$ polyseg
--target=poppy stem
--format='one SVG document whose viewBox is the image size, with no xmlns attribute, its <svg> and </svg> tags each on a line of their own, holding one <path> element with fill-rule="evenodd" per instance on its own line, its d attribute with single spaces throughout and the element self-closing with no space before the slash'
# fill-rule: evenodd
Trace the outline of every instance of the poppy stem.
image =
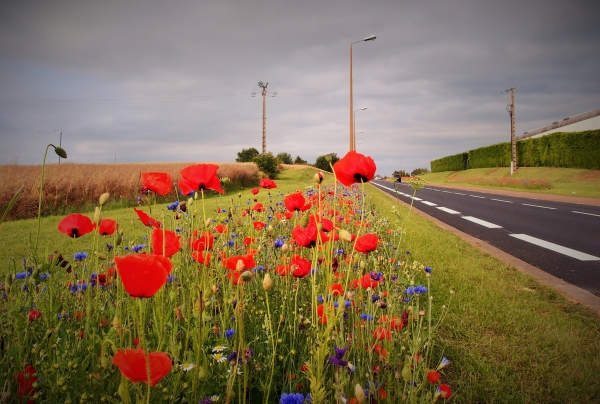
<svg viewBox="0 0 600 404">
<path fill-rule="evenodd" d="M 204 203 L 204 191 L 201 187 L 201 196 L 202 204 L 203 216 L 205 228 L 209 227 L 208 226 L 208 224 L 206 222 L 205 201 Z"/>
<path fill-rule="evenodd" d="M 34 249 L 32 254 L 36 255 L 37 251 L 40 233 L 41 221 L 41 211 L 42 205 L 43 189 L 45 173 L 45 164 L 48 150 L 50 146 L 55 147 L 51 144 L 48 144 L 45 151 L 42 165 L 42 169 L 40 189 L 39 195 L 38 214 L 38 223 L 36 240 Z"/>
</svg>

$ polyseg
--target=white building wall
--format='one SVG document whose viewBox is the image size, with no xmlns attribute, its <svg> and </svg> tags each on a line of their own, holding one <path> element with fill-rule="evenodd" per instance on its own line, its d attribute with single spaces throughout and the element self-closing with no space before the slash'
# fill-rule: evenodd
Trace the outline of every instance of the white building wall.
<svg viewBox="0 0 600 404">
<path fill-rule="evenodd" d="M 582 121 L 567 125 L 554 129 L 531 136 L 530 138 L 535 138 L 539 137 L 553 133 L 562 132 L 577 132 L 600 129 L 600 116 L 596 116 Z"/>
</svg>

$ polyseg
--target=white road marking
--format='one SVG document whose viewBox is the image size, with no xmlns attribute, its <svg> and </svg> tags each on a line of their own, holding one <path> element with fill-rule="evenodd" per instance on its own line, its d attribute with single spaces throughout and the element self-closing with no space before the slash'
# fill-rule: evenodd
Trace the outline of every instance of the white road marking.
<svg viewBox="0 0 600 404">
<path fill-rule="evenodd" d="M 497 199 L 491 198 L 491 200 L 502 202 L 509 203 L 514 203 L 511 201 L 509 201 Z"/>
<path fill-rule="evenodd" d="M 456 211 L 453 210 L 448 208 L 442 207 L 437 207 L 437 209 L 439 209 L 445 212 L 452 214 L 460 214 L 460 212 Z"/>
<path fill-rule="evenodd" d="M 600 215 L 596 214 L 586 213 L 585 212 L 571 211 L 574 213 L 588 215 L 600 217 Z"/>
<path fill-rule="evenodd" d="M 450 193 L 451 193 L 453 192 L 442 190 L 441 191 L 441 192 Z"/>
<path fill-rule="evenodd" d="M 416 201 L 422 201 L 422 199 L 417 197 L 411 196 L 412 199 Z"/>
<path fill-rule="evenodd" d="M 542 206 L 538 205 L 534 205 L 530 204 L 522 203 L 522 205 L 536 207 L 548 209 L 556 210 L 557 208 Z"/>
<path fill-rule="evenodd" d="M 498 225 L 470 216 L 462 216 L 462 218 L 470 221 L 488 228 L 501 228 L 503 227 Z"/>
<path fill-rule="evenodd" d="M 454 192 L 454 194 L 466 196 L 466 194 L 462 193 Z"/>
<path fill-rule="evenodd" d="M 485 197 L 473 195 L 469 195 L 467 196 L 478 198 L 485 199 Z"/>
<path fill-rule="evenodd" d="M 427 201 L 420 201 L 423 203 L 429 206 L 437 206 L 437 204 Z"/>
<path fill-rule="evenodd" d="M 539 246 L 583 261 L 593 261 L 600 260 L 600 257 L 593 256 L 582 252 L 565 247 L 543 240 L 524 234 L 511 234 L 509 235 L 516 238 Z"/>
</svg>

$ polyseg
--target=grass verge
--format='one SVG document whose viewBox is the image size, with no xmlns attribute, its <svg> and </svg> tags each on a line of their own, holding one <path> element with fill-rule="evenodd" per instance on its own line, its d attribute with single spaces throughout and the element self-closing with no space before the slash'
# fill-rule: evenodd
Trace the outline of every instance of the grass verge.
<svg viewBox="0 0 600 404">
<path fill-rule="evenodd" d="M 600 343 L 598 336 L 600 321 L 591 310 L 571 303 L 554 291 L 479 250 L 420 216 L 409 213 L 409 207 L 399 202 L 393 202 L 374 187 L 368 185 L 369 201 L 377 212 L 371 220 L 388 220 L 392 230 L 403 229 L 403 236 L 398 247 L 432 268 L 436 279 L 434 291 L 436 311 L 443 305 L 449 305 L 449 312 L 438 334 L 437 348 L 453 362 L 444 372 L 454 391 L 452 401 L 458 403 L 490 402 L 507 403 L 591 403 L 600 401 Z M 0 234 L 2 269 L 11 258 L 27 257 L 29 230 L 35 227 L 35 220 L 2 223 Z M 55 229 L 60 217 L 42 218 L 40 251 L 70 247 L 76 251 L 81 240 L 67 238 Z M 284 171 L 277 181 L 278 188 L 270 191 L 271 195 L 287 194 L 311 185 L 314 169 Z M 105 216 L 118 220 L 131 243 L 146 242 L 143 238 L 146 233 L 131 208 L 112 211 Z M 246 189 L 240 194 L 218 196 L 207 201 L 206 210 L 209 217 L 221 206 L 228 206 L 232 199 L 242 206 L 253 203 L 254 196 Z M 158 205 L 155 216 L 159 219 L 165 205 Z M 267 198 L 265 189 L 260 191 L 259 198 Z M 326 182 L 332 183 L 331 175 L 327 175 Z M 451 289 L 455 293 L 450 301 Z"/>
<path fill-rule="evenodd" d="M 489 168 L 473 169 L 462 171 L 431 173 L 418 176 L 432 184 L 473 185 L 486 188 L 497 188 L 510 189 L 535 193 L 545 193 L 578 197 L 600 198 L 600 170 L 590 170 L 544 167 L 520 167 L 511 177 L 510 168 L 500 167 L 498 168 Z M 544 184 L 549 184 L 550 188 L 545 187 Z M 531 189 L 535 187 L 540 189 Z"/>
</svg>

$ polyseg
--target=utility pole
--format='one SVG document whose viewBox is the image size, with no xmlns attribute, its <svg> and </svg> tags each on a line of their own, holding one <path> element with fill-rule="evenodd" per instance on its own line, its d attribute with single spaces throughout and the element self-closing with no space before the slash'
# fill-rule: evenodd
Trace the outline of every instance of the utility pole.
<svg viewBox="0 0 600 404">
<path fill-rule="evenodd" d="M 266 96 L 275 97 L 277 93 L 276 92 L 272 93 L 267 92 L 268 83 L 260 81 L 259 80 L 258 85 L 262 90 L 263 104 L 262 135 L 262 154 L 266 154 Z M 256 96 L 254 92 L 250 95 L 253 97 Z"/>
<path fill-rule="evenodd" d="M 514 91 L 518 87 L 514 87 L 504 91 L 503 93 L 510 92 L 510 104 L 507 105 L 507 111 L 509 114 L 511 121 L 511 175 L 518 169 L 517 162 L 516 133 L 515 117 L 514 98 Z"/>
</svg>

